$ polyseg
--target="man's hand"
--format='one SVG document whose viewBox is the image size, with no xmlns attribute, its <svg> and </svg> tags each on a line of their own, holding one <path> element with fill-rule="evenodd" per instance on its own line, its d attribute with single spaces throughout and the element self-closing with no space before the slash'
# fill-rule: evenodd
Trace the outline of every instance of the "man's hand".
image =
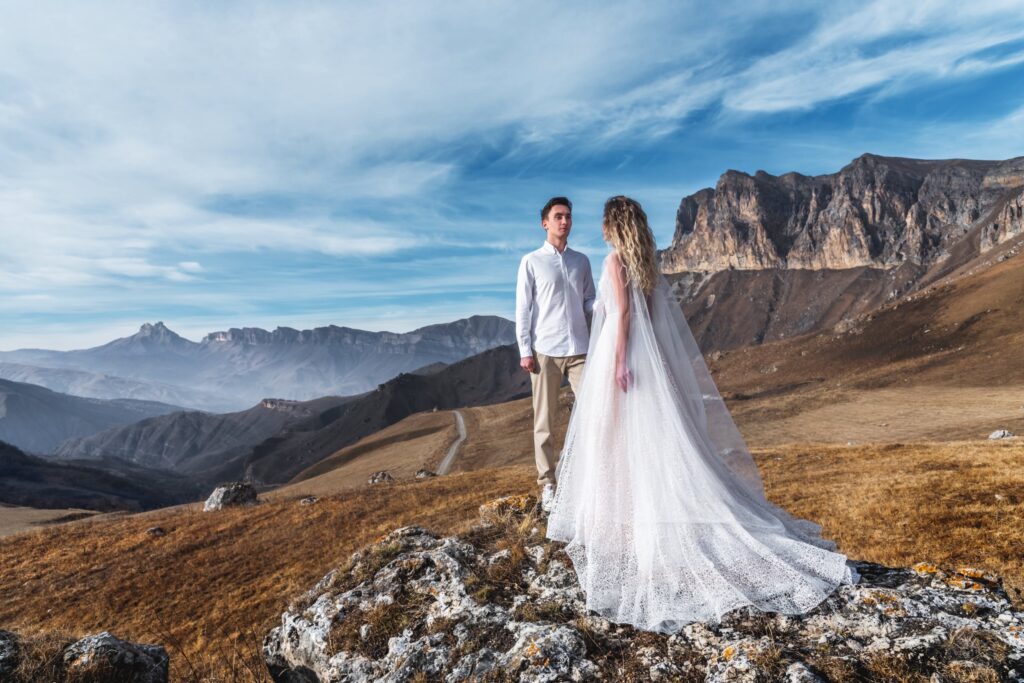
<svg viewBox="0 0 1024 683">
<path fill-rule="evenodd" d="M 522 357 L 520 362 L 520 366 L 525 370 L 530 373 L 535 373 L 537 370 L 535 361 L 533 357 L 529 356 L 530 357 Z"/>
</svg>

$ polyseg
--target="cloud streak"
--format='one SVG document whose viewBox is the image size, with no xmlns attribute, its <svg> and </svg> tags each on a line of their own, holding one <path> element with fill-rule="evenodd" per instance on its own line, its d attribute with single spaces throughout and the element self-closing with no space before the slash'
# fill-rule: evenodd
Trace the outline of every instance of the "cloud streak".
<svg viewBox="0 0 1024 683">
<path fill-rule="evenodd" d="M 741 148 L 761 122 L 819 111 L 851 99 L 866 108 L 916 90 L 981 79 L 1024 63 L 1024 23 L 1017 3 L 746 3 L 712 8 L 703 3 L 653 2 L 640 7 L 609 3 L 446 3 L 438 7 L 409 0 L 384 5 L 347 3 L 104 4 L 0 3 L 0 312 L 0 349 L 29 337 L 42 319 L 83 327 L 109 319 L 102 307 L 144 291 L 153 308 L 189 309 L 188 316 L 229 316 L 241 310 L 287 322 L 306 313 L 286 299 L 313 295 L 324 276 L 348 292 L 360 292 L 367 271 L 400 294 L 421 286 L 435 295 L 415 318 L 440 318 L 513 274 L 518 253 L 541 238 L 533 212 L 549 193 L 568 191 L 578 197 L 579 246 L 595 254 L 603 250 L 595 228 L 600 198 L 629 187 L 646 200 L 666 237 L 680 196 L 754 154 Z M 440 267 L 471 273 L 439 289 L 412 275 Z M 782 163 L 815 143 L 796 122 L 785 154 L 760 164 Z M 997 131 L 972 138 L 978 149 L 1019 143 L 1019 135 Z M 1003 102 L 991 121 L 1009 121 L 1021 103 Z M 873 136 L 868 131 L 836 148 L 836 159 Z M 348 305 L 336 314 L 372 320 L 369 309 Z M 510 297 L 485 299 L 507 314 Z"/>
</svg>

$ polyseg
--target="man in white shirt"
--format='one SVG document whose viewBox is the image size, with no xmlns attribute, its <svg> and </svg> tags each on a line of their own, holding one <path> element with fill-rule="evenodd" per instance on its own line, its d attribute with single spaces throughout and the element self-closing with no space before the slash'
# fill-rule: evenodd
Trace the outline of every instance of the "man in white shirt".
<svg viewBox="0 0 1024 683">
<path fill-rule="evenodd" d="M 589 326 L 596 294 L 589 259 L 581 253 L 568 248 L 567 243 L 572 224 L 571 203 L 566 197 L 554 197 L 541 210 L 541 224 L 547 235 L 544 245 L 523 257 L 519 266 L 516 291 L 516 332 L 522 367 L 530 373 L 533 399 L 535 459 L 543 509 L 548 511 L 554 494 L 556 461 L 552 433 L 558 407 L 558 394 L 563 378 L 567 376 L 574 393 L 579 389 L 589 341 Z"/>
</svg>

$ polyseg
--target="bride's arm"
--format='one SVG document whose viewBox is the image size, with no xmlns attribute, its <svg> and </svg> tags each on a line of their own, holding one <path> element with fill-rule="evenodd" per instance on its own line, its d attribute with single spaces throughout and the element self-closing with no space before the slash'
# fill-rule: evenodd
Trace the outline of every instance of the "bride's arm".
<svg viewBox="0 0 1024 683">
<path fill-rule="evenodd" d="M 616 342 L 615 367 L 615 377 L 617 385 L 625 392 L 632 381 L 626 361 L 626 353 L 629 337 L 630 317 L 631 313 L 629 296 L 624 268 L 616 251 L 609 256 L 609 270 L 610 280 L 616 297 L 618 312 L 618 329 Z"/>
</svg>

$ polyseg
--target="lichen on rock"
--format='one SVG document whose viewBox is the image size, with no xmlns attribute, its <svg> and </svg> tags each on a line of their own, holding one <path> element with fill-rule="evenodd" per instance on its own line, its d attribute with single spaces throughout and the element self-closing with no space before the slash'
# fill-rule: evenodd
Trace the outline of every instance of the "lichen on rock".
<svg viewBox="0 0 1024 683">
<path fill-rule="evenodd" d="M 1024 672 L 1024 614 L 1014 611 L 997 577 L 969 567 L 945 568 L 925 563 L 901 570 L 863 562 L 854 563 L 863 578 L 857 585 L 843 586 L 810 613 L 793 617 L 743 608 L 727 614 L 719 625 L 691 623 L 672 635 L 643 632 L 588 612 L 573 568 L 560 543 L 546 540 L 534 496 L 497 499 L 481 506 L 479 521 L 462 535 L 441 537 L 417 526 L 399 528 L 355 553 L 346 566 L 335 569 L 291 605 L 264 641 L 264 657 L 275 681 L 408 681 L 415 680 L 548 681 L 577 680 L 735 681 L 912 680 L 1014 680 Z"/>
</svg>

